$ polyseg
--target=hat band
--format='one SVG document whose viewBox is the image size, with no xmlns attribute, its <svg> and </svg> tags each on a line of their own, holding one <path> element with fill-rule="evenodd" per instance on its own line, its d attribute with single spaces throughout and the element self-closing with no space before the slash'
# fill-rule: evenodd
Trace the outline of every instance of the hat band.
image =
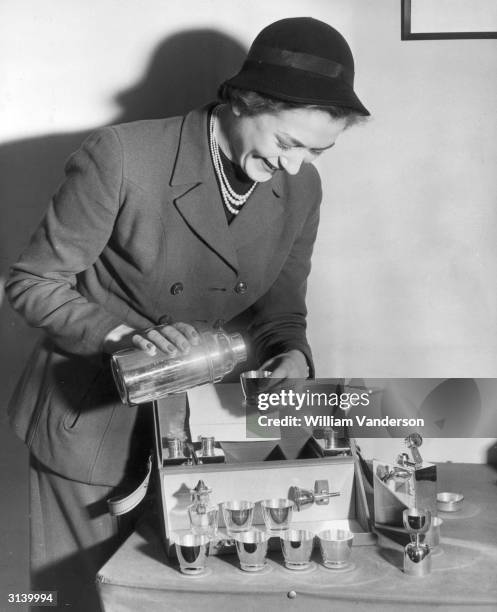
<svg viewBox="0 0 497 612">
<path fill-rule="evenodd" d="M 354 74 L 343 65 L 335 61 L 309 54 L 270 47 L 263 45 L 256 45 L 258 46 L 250 50 L 247 60 L 294 68 L 302 70 L 330 78 L 336 78 L 340 77 L 349 84 L 353 83 Z"/>
</svg>

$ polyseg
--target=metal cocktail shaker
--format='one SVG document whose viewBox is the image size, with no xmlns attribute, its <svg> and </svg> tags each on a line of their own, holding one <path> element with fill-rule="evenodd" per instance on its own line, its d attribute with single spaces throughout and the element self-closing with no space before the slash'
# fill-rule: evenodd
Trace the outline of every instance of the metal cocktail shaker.
<svg viewBox="0 0 497 612">
<path fill-rule="evenodd" d="M 152 356 L 139 349 L 124 349 L 113 354 L 111 360 L 112 371 L 122 402 L 128 404 L 141 404 L 162 398 L 171 393 L 180 392 L 208 382 L 218 382 L 238 364 L 246 360 L 247 354 L 246 346 L 241 335 L 237 333 L 229 334 L 222 331 L 200 333 L 200 345 L 190 347 L 189 353 L 182 353 L 172 356 L 159 350 Z"/>
</svg>

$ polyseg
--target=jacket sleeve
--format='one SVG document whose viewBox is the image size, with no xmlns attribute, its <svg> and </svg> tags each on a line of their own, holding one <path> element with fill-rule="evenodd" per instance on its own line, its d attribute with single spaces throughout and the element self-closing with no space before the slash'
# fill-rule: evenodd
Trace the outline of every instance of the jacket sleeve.
<svg viewBox="0 0 497 612">
<path fill-rule="evenodd" d="M 76 275 L 91 266 L 99 256 L 110 238 L 119 207 L 122 182 L 122 154 L 119 139 L 112 128 L 104 128 L 90 135 L 79 150 L 70 157 L 66 165 L 66 179 L 53 198 L 43 220 L 17 263 L 12 266 L 6 289 L 7 295 L 13 308 L 20 313 L 31 326 L 44 329 L 58 346 L 69 352 L 88 356 L 100 353 L 106 333 L 123 322 L 99 305 L 88 301 L 76 288 Z"/>
<path fill-rule="evenodd" d="M 308 276 L 311 268 L 311 258 L 319 222 L 319 209 L 322 195 L 320 182 L 318 177 L 317 195 L 308 215 L 302 230 L 297 237 L 290 253 L 276 281 L 265 295 L 256 302 L 252 308 L 253 316 L 249 331 L 259 363 L 284 352 L 294 349 L 301 351 L 306 357 L 308 363 L 310 377 L 314 377 L 314 369 L 311 351 L 306 336 L 306 319 L 307 311 L 305 302 Z"/>
</svg>

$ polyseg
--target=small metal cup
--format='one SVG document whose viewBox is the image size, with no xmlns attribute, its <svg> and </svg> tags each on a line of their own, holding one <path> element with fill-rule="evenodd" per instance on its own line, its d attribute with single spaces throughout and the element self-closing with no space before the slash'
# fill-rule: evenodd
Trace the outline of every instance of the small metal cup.
<svg viewBox="0 0 497 612">
<path fill-rule="evenodd" d="M 408 575 L 421 577 L 427 575 L 431 572 L 431 558 L 430 547 L 426 544 L 418 544 L 411 542 L 405 546 L 404 553 L 404 572 Z"/>
<path fill-rule="evenodd" d="M 210 457 L 215 456 L 215 440 L 214 436 L 204 436 L 200 438 L 201 442 L 201 451 L 202 457 Z"/>
<path fill-rule="evenodd" d="M 439 546 L 440 542 L 440 530 L 443 520 L 439 517 L 433 517 L 431 523 L 429 530 L 426 533 L 422 541 L 424 544 L 428 544 L 433 551 Z"/>
<path fill-rule="evenodd" d="M 349 564 L 353 539 L 353 535 L 350 531 L 342 529 L 331 529 L 319 533 L 318 537 L 324 566 L 330 569 L 341 569 Z"/>
<path fill-rule="evenodd" d="M 444 512 L 455 512 L 461 510 L 463 503 L 464 497 L 461 493 L 449 492 L 441 492 L 437 494 L 437 510 Z"/>
<path fill-rule="evenodd" d="M 420 536 L 427 533 L 431 524 L 432 514 L 430 509 L 426 508 L 409 507 L 404 510 L 402 514 L 403 518 L 403 523 L 406 530 L 410 535 L 411 541 L 416 543 L 416 545 L 420 545 Z"/>
<path fill-rule="evenodd" d="M 166 437 L 166 443 L 168 451 L 168 458 L 171 459 L 184 457 L 184 441 L 176 437 Z"/>
<path fill-rule="evenodd" d="M 279 531 L 289 529 L 293 514 L 294 502 L 285 498 L 275 498 L 260 501 L 264 521 L 267 528 L 271 531 Z"/>
<path fill-rule="evenodd" d="M 266 564 L 266 560 L 269 535 L 259 530 L 253 529 L 245 532 L 235 534 L 234 538 L 241 569 L 244 571 L 254 572 L 263 570 Z"/>
<path fill-rule="evenodd" d="M 176 540 L 175 545 L 176 551 L 180 566 L 180 571 L 186 575 L 197 575 L 201 574 L 205 571 L 209 552 L 209 537 L 205 535 L 185 534 Z"/>
<path fill-rule="evenodd" d="M 240 381 L 244 398 L 250 404 L 256 403 L 257 401 L 258 394 L 264 391 L 267 385 L 266 379 L 271 376 L 271 372 L 266 370 L 249 370 L 251 371 L 246 371 L 240 374 Z"/>
<path fill-rule="evenodd" d="M 222 510 L 224 520 L 228 534 L 237 533 L 247 531 L 251 528 L 254 514 L 255 503 L 244 500 L 235 500 L 222 503 Z"/>
<path fill-rule="evenodd" d="M 337 448 L 338 442 L 338 433 L 336 429 L 330 428 L 325 428 L 323 432 L 324 444 L 326 450 L 332 450 Z"/>
<path fill-rule="evenodd" d="M 288 569 L 295 570 L 304 570 L 310 567 L 314 541 L 314 535 L 311 531 L 293 529 L 284 532 L 280 535 L 280 539 L 285 565 Z"/>
</svg>

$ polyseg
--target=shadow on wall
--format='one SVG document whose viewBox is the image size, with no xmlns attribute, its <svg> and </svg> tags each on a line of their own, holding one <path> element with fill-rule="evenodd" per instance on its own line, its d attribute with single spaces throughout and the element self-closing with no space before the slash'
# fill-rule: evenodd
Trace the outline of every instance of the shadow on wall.
<svg viewBox="0 0 497 612">
<path fill-rule="evenodd" d="M 3 297 L 3 285 L 9 267 L 17 258 L 41 219 L 51 196 L 63 178 L 64 162 L 92 130 L 72 133 L 56 134 L 6 143 L 0 147 L 0 201 L 2 222 L 0 226 L 0 346 L 4 349 L 0 379 L 4 398 L 9 397 L 36 336 L 10 308 Z M 110 124 L 180 115 L 215 99 L 218 85 L 239 70 L 247 52 L 236 40 L 214 30 L 192 30 L 179 33 L 165 39 L 156 50 L 148 70 L 140 82 L 130 89 L 118 94 L 116 98 L 122 110 Z"/>
</svg>

